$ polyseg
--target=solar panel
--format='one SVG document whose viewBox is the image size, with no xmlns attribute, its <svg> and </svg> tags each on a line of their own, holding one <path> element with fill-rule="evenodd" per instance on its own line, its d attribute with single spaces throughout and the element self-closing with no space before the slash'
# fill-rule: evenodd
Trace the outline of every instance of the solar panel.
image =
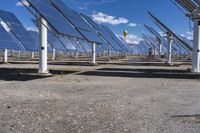
<svg viewBox="0 0 200 133">
<path fill-rule="evenodd" d="M 53 5 L 54 5 L 56 9 L 60 11 L 67 20 L 70 21 L 73 26 L 84 36 L 87 41 L 92 42 L 101 43 L 99 44 L 103 43 L 103 41 L 96 33 L 84 20 L 77 12 L 71 9 L 64 4 L 66 3 L 64 3 L 60 0 L 50 0 Z"/>
<path fill-rule="evenodd" d="M 61 36 L 58 36 L 58 38 L 67 49 L 72 52 L 76 52 L 77 50 L 77 49 L 69 39 L 69 38 Z"/>
<path fill-rule="evenodd" d="M 124 46 L 125 48 L 126 46 L 126 48 L 130 53 L 130 49 L 127 42 L 121 37 L 119 37 L 119 39 Z"/>
<path fill-rule="evenodd" d="M 121 51 L 122 50 L 120 46 L 119 48 L 119 46 L 110 36 L 105 30 L 100 27 L 100 25 L 99 25 L 92 20 L 93 19 L 88 16 L 83 14 L 80 15 L 96 30 L 102 37 L 109 45 L 110 46 L 108 50 L 112 50 L 111 47 L 115 50 L 117 51 Z"/>
<path fill-rule="evenodd" d="M 12 39 L 9 34 L 0 23 L 0 49 L 10 49 L 17 50 L 21 50 L 19 46 L 18 47 L 17 42 Z"/>
<path fill-rule="evenodd" d="M 85 50 L 86 52 L 90 53 L 92 50 L 92 45 L 87 42 L 88 41 L 83 40 L 79 40 L 79 42 Z"/>
<path fill-rule="evenodd" d="M 111 30 L 111 29 L 104 25 L 100 25 L 106 30 L 104 31 L 107 31 L 113 39 L 124 51 L 128 51 L 126 48 L 121 42 L 118 38 Z"/>
<path fill-rule="evenodd" d="M 24 47 L 26 50 L 30 51 L 34 51 L 38 50 L 37 43 L 33 38 L 28 32 L 22 24 L 13 13 L 1 10 L 0 11 L 0 17 L 6 24 L 9 28 L 13 34 L 20 42 Z"/>
<path fill-rule="evenodd" d="M 62 15 L 61 15 L 59 11 L 58 11 L 53 7 L 49 1 L 50 0 L 27 0 L 27 2 L 29 2 L 31 6 L 32 7 L 48 22 L 48 26 L 49 24 L 57 33 L 65 35 L 82 39 L 84 39 L 82 35 L 77 31 L 76 30 L 69 22 L 67 22 L 66 18 Z M 32 12 L 38 19 L 38 15 L 36 15 Z M 19 0 L 21 1 L 23 0 Z"/>
<path fill-rule="evenodd" d="M 68 38 L 76 48 L 78 52 L 85 52 L 84 48 L 82 46 L 79 42 L 78 40 L 72 38 Z M 91 52 L 91 51 L 90 50 L 90 52 Z"/>
</svg>

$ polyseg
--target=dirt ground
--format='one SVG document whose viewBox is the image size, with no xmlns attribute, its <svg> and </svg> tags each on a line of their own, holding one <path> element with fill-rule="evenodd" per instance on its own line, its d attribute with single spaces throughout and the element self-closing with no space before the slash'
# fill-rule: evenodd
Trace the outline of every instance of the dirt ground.
<svg viewBox="0 0 200 133">
<path fill-rule="evenodd" d="M 187 71 L 190 65 L 176 66 L 165 66 L 161 63 L 151 62 L 140 62 L 144 60 L 134 57 L 118 61 L 112 61 L 106 64 L 101 64 L 98 66 L 92 66 L 54 65 L 50 65 L 49 67 L 55 75 L 51 77 L 40 77 L 36 75 L 27 75 L 20 71 L 26 69 L 30 72 L 36 72 L 37 64 L 19 64 L 17 63 L 0 65 L 0 133 L 121 133 L 125 132 L 130 133 L 193 133 L 200 132 L 200 75 L 196 74 L 192 74 Z M 58 69 L 63 71 L 55 71 Z"/>
</svg>

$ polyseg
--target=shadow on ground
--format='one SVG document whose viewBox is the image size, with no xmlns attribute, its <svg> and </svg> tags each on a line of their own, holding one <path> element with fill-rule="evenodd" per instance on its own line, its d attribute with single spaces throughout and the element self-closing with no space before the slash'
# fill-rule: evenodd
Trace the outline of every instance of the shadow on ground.
<svg viewBox="0 0 200 133">
<path fill-rule="evenodd" d="M 56 70 L 52 70 L 48 71 L 52 74 L 51 76 L 43 76 L 36 74 L 38 73 L 38 69 L 26 69 L 22 68 L 24 69 L 14 68 L 0 68 L 0 80 L 11 81 L 28 81 L 38 79 L 47 78 L 52 76 L 52 75 L 64 75 L 73 73 L 76 71 L 70 71 Z"/>
<path fill-rule="evenodd" d="M 110 62 L 106 63 L 107 62 L 103 63 L 105 62 L 101 63 L 97 63 L 100 65 L 107 65 L 105 64 L 113 65 L 128 66 L 156 66 L 171 67 L 178 67 L 182 65 L 189 65 L 189 63 L 183 63 L 175 64 L 170 66 L 167 64 L 163 62 L 154 62 L 156 63 L 148 62 L 139 62 L 129 63 L 125 62 L 121 63 L 114 63 Z"/>
<path fill-rule="evenodd" d="M 119 77 L 136 78 L 164 78 L 181 79 L 200 79 L 200 74 L 189 73 L 191 72 L 188 70 L 176 70 L 158 69 L 132 69 L 114 68 L 101 68 L 103 69 L 98 69 L 98 70 L 81 73 L 79 73 L 80 75 L 95 76 L 115 77 Z"/>
</svg>

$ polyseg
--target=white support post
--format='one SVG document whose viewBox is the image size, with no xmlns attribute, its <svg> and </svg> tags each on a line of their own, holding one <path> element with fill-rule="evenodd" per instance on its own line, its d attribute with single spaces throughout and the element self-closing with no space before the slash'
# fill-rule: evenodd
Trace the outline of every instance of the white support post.
<svg viewBox="0 0 200 133">
<path fill-rule="evenodd" d="M 170 66 L 172 63 L 172 49 L 173 39 L 173 35 L 170 33 L 169 32 L 167 36 L 168 46 L 168 57 L 167 62 Z"/>
<path fill-rule="evenodd" d="M 192 72 L 199 73 L 200 71 L 200 19 L 194 19 L 194 40 L 193 38 L 194 42 L 193 47 L 192 62 Z"/>
<path fill-rule="evenodd" d="M 92 46 L 92 64 L 96 64 L 96 43 L 93 43 Z"/>
<path fill-rule="evenodd" d="M 162 43 L 159 43 L 159 56 L 163 55 L 162 54 Z"/>
<path fill-rule="evenodd" d="M 31 58 L 34 59 L 35 57 L 35 53 L 33 52 L 31 52 Z"/>
<path fill-rule="evenodd" d="M 55 60 L 56 58 L 56 51 L 53 47 L 52 54 L 52 60 Z"/>
<path fill-rule="evenodd" d="M 78 59 L 79 54 L 77 50 L 75 54 L 75 59 Z"/>
<path fill-rule="evenodd" d="M 18 53 L 18 57 L 21 58 L 21 51 L 19 49 Z"/>
<path fill-rule="evenodd" d="M 118 59 L 118 51 L 116 51 L 116 59 Z"/>
<path fill-rule="evenodd" d="M 111 54 L 110 50 L 108 50 L 108 60 L 110 60 Z"/>
<path fill-rule="evenodd" d="M 8 53 L 7 49 L 4 49 L 3 52 L 3 63 L 8 63 Z"/>
<path fill-rule="evenodd" d="M 156 47 L 154 47 L 154 57 L 156 57 L 156 52 L 157 54 L 156 50 Z"/>
<path fill-rule="evenodd" d="M 37 73 L 41 74 L 45 74 L 43 75 L 49 74 L 47 63 L 47 24 L 46 20 L 42 17 L 40 15 L 40 34 L 39 32 L 40 36 L 40 44 L 39 59 L 39 72 Z"/>
</svg>

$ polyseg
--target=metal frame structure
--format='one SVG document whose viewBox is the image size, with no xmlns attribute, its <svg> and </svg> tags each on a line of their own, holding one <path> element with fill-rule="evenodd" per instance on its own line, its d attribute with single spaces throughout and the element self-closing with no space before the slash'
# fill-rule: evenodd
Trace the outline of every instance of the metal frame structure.
<svg viewBox="0 0 200 133">
<path fill-rule="evenodd" d="M 162 31 L 166 33 L 167 37 L 168 47 L 168 58 L 167 63 L 171 65 L 172 64 L 171 60 L 172 62 L 172 48 L 173 40 L 175 39 L 180 42 L 181 46 L 186 49 L 187 47 L 187 49 L 192 51 L 193 49 L 192 47 L 180 38 L 179 37 L 178 35 L 177 35 L 165 25 L 157 18 L 150 12 L 148 10 L 148 13 L 151 17 L 153 21 Z"/>
</svg>

